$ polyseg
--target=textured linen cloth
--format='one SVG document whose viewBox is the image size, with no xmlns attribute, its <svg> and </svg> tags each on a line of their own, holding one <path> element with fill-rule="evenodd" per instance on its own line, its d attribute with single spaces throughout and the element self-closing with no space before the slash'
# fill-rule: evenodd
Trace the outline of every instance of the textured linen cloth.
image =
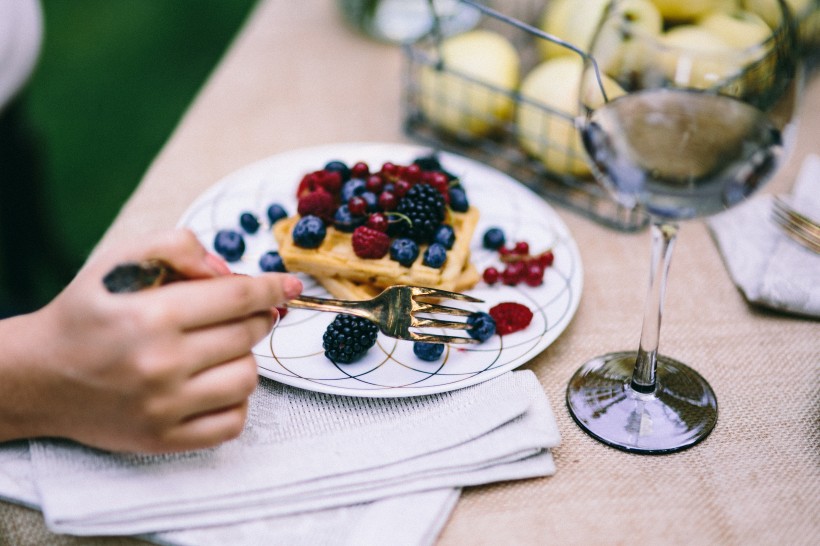
<svg viewBox="0 0 820 546">
<path fill-rule="evenodd" d="M 709 226 L 732 278 L 748 301 L 782 311 L 820 318 L 820 255 L 802 246 L 787 236 L 772 218 L 773 195 L 762 195 L 739 207 L 721 214 L 710 220 Z M 804 159 L 789 200 L 795 209 L 812 219 L 820 220 L 820 156 L 813 154 Z"/>
<path fill-rule="evenodd" d="M 252 398 L 248 425 L 240 438 L 213 449 L 169 455 L 112 454 L 65 441 L 32 441 L 27 455 L 15 441 L 0 449 L 0 496 L 32 505 L 32 489 L 52 531 L 81 535 L 103 534 L 144 535 L 150 540 L 171 544 L 221 544 L 229 536 L 231 544 L 253 544 L 263 538 L 281 536 L 285 542 L 319 544 L 323 542 L 358 544 L 393 543 L 422 544 L 431 542 L 446 520 L 462 486 L 549 475 L 556 471 L 549 450 L 561 441 L 547 397 L 532 372 L 520 370 L 460 391 L 414 398 L 378 399 L 340 397 L 298 390 L 263 378 Z M 27 456 L 34 488 L 25 482 Z"/>
</svg>

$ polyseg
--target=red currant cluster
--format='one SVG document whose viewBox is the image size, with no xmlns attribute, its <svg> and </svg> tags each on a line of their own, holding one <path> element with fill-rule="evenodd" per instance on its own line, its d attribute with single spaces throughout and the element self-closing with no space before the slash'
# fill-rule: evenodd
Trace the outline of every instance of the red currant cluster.
<svg viewBox="0 0 820 546">
<path fill-rule="evenodd" d="M 529 286 L 538 286 L 542 284 L 545 270 L 552 265 L 555 257 L 551 249 L 535 255 L 530 254 L 529 244 L 524 241 L 519 241 L 511 248 L 503 246 L 498 249 L 499 257 L 504 266 L 502 270 L 491 266 L 485 269 L 482 276 L 485 283 L 492 285 L 500 281 L 505 285 L 514 286 L 522 282 Z"/>
</svg>

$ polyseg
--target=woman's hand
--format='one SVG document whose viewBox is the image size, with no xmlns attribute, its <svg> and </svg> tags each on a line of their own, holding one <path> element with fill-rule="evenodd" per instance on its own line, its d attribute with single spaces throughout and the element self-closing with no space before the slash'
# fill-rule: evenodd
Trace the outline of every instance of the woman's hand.
<svg viewBox="0 0 820 546">
<path fill-rule="evenodd" d="M 267 274 L 258 277 L 232 276 L 222 260 L 207 252 L 189 231 L 173 231 L 119 252 L 108 252 L 93 259 L 58 297 L 39 312 L 0 322 L 0 340 L 11 350 L 11 359 L 0 355 L 0 440 L 36 436 L 66 437 L 91 446 L 112 450 L 154 452 L 187 450 L 212 446 L 239 435 L 246 419 L 248 397 L 257 385 L 257 371 L 251 348 L 270 331 L 277 317 L 275 308 L 301 292 L 301 284 L 293 275 Z M 133 293 L 110 294 L 100 280 L 115 264 L 151 258 L 164 260 L 190 280 Z"/>
</svg>

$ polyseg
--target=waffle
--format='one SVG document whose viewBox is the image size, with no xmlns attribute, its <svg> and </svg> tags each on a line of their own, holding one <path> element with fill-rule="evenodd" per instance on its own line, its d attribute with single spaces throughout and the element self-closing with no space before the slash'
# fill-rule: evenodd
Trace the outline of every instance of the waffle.
<svg viewBox="0 0 820 546">
<path fill-rule="evenodd" d="M 409 267 L 403 266 L 386 256 L 379 259 L 363 259 L 356 256 L 352 248 L 351 235 L 328 227 L 326 238 L 317 249 L 306 249 L 296 246 L 293 242 L 291 232 L 299 217 L 295 216 L 278 221 L 274 226 L 273 232 L 279 247 L 279 252 L 289 272 L 304 272 L 314 277 L 336 297 L 351 299 L 362 299 L 358 296 L 370 297 L 388 286 L 398 284 L 418 285 L 457 291 L 469 290 L 479 279 L 478 273 L 470 263 L 470 244 L 479 216 L 477 208 L 472 206 L 466 213 L 449 212 L 449 222 L 456 234 L 455 244 L 447 253 L 447 260 L 441 268 L 433 268 L 422 265 L 421 256 L 428 245 L 420 245 L 420 257 Z"/>
</svg>

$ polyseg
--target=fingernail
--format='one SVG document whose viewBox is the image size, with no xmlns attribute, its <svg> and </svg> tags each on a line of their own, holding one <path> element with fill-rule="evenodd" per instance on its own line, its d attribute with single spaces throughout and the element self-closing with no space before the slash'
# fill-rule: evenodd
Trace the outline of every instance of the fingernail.
<svg viewBox="0 0 820 546">
<path fill-rule="evenodd" d="M 300 294 L 303 288 L 302 283 L 299 279 L 294 276 L 286 276 L 283 281 L 283 287 L 285 295 L 288 299 L 294 298 Z"/>
<path fill-rule="evenodd" d="M 226 262 L 216 255 L 212 253 L 208 252 L 205 257 L 205 263 L 218 275 L 228 275 L 232 273 Z"/>
</svg>

